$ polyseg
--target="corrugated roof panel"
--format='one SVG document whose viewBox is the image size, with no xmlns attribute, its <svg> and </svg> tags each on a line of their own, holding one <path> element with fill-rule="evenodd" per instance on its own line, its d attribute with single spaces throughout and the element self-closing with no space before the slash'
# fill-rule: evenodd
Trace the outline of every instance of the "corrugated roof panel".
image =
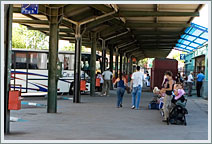
<svg viewBox="0 0 212 144">
<path fill-rule="evenodd" d="M 202 46 L 204 43 L 208 41 L 208 29 L 205 27 L 192 23 L 191 22 L 191 26 L 187 28 L 186 29 L 183 35 L 182 34 L 180 39 L 179 39 L 177 44 L 176 45 L 177 49 L 179 49 L 186 52 L 195 50 L 196 49 L 200 46 Z"/>
</svg>

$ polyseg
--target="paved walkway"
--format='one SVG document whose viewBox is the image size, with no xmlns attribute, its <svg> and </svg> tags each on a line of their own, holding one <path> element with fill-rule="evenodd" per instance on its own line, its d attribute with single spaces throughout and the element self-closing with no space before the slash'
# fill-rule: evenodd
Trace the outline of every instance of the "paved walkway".
<svg viewBox="0 0 212 144">
<path fill-rule="evenodd" d="M 82 103 L 78 104 L 74 104 L 71 100 L 66 100 L 58 99 L 58 114 L 52 114 L 46 113 L 46 107 L 24 106 L 20 111 L 11 111 L 11 116 L 27 120 L 26 122 L 11 122 L 11 135 L 5 135 L 5 140 L 80 140 L 87 140 L 85 139 L 94 140 L 197 140 L 195 139 L 204 140 L 208 140 L 208 126 L 207 101 L 195 96 L 188 99 L 187 108 L 189 113 L 187 116 L 187 126 L 179 125 L 168 125 L 162 122 L 162 118 L 158 110 L 148 110 L 147 107 L 149 102 L 152 98 L 152 93 L 147 91 L 142 93 L 141 104 L 141 110 L 134 110 L 130 109 L 131 103 L 131 97 L 129 94 L 125 94 L 123 104 L 123 108 L 116 108 L 116 92 L 114 90 L 110 92 L 110 97 L 102 97 L 98 96 L 92 97 L 88 95 L 82 95 Z M 46 98 L 26 98 L 22 101 L 37 102 L 35 103 L 46 104 Z"/>
</svg>

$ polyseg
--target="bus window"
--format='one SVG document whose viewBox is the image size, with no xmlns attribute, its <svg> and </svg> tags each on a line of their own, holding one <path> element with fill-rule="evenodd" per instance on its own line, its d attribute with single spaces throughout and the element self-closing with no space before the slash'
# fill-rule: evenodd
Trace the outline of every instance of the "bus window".
<svg viewBox="0 0 212 144">
<path fill-rule="evenodd" d="M 64 54 L 59 54 L 58 57 L 60 62 L 62 62 L 62 69 L 64 70 L 65 69 L 64 62 Z"/>
<path fill-rule="evenodd" d="M 26 53 L 16 53 L 16 60 L 15 58 L 16 62 L 16 67 L 14 68 L 19 69 L 26 69 L 27 68 L 26 57 Z"/>
<path fill-rule="evenodd" d="M 74 55 L 72 54 L 65 54 L 64 61 L 64 67 L 66 64 L 66 69 L 71 70 L 75 69 L 74 68 Z"/>
<path fill-rule="evenodd" d="M 47 69 L 47 54 L 45 53 L 29 53 L 29 69 Z"/>
</svg>

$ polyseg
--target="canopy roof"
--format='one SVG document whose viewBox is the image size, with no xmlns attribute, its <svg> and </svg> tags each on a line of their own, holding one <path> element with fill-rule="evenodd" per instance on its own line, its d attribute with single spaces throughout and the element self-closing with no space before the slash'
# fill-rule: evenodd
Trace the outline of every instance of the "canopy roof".
<svg viewBox="0 0 212 144">
<path fill-rule="evenodd" d="M 185 52 L 190 52 L 197 49 L 197 48 L 203 46 L 207 41 L 208 43 L 208 28 L 198 25 L 194 23 L 191 23 L 191 26 L 187 28 L 186 28 L 185 32 L 178 41 L 178 43 L 176 45 L 175 49 L 181 50 Z"/>
<path fill-rule="evenodd" d="M 62 40 L 68 40 L 71 42 L 75 42 L 75 34 L 74 36 L 75 27 L 72 21 L 79 22 L 91 21 L 82 26 L 82 32 L 85 28 L 86 30 L 83 36 L 82 46 L 83 45 L 91 48 L 91 41 L 90 32 L 97 32 L 99 37 L 106 40 L 106 44 L 118 49 L 120 53 L 126 53 L 127 55 L 131 55 L 139 59 L 150 57 L 166 57 L 169 53 L 176 45 L 187 27 L 190 27 L 190 24 L 194 17 L 199 16 L 199 10 L 202 8 L 203 4 L 109 4 L 39 4 L 39 14 L 27 15 L 21 14 L 21 5 L 14 4 L 13 23 L 19 23 L 26 26 L 31 30 L 38 30 L 48 35 L 49 35 L 49 23 L 47 17 L 48 17 L 50 8 L 61 8 L 62 10 L 61 14 L 63 18 L 59 27 L 59 38 Z M 98 43 L 98 48 L 101 49 L 101 40 Z M 98 19 L 94 18 L 102 17 Z"/>
</svg>

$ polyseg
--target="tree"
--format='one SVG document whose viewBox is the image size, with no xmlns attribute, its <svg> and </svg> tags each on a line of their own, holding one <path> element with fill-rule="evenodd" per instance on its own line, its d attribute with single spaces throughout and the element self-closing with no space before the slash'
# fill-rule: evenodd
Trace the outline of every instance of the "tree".
<svg viewBox="0 0 212 144">
<path fill-rule="evenodd" d="M 139 65 L 144 68 L 145 67 L 146 69 L 148 62 L 148 58 L 144 58 L 146 59 L 143 59 L 139 61 Z"/>
<path fill-rule="evenodd" d="M 73 51 L 74 53 L 75 49 L 75 44 L 73 43 L 71 43 L 67 46 L 65 46 L 60 50 L 65 51 Z M 88 52 L 88 49 L 84 46 L 82 46 L 81 49 L 82 52 Z"/>
<path fill-rule="evenodd" d="M 12 47 L 15 48 L 33 49 L 48 49 L 48 36 L 43 33 L 39 31 L 33 30 L 28 30 L 27 27 L 19 24 L 13 24 L 12 35 Z"/>
</svg>

